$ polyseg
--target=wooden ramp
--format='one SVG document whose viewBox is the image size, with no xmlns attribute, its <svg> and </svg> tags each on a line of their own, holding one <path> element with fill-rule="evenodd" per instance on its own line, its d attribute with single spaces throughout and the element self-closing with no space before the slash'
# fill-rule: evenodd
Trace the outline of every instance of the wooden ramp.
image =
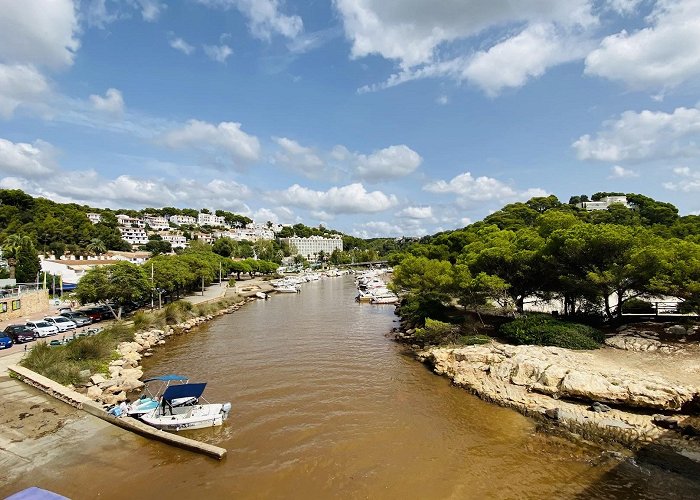
<svg viewBox="0 0 700 500">
<path fill-rule="evenodd" d="M 50 379 L 18 365 L 8 366 L 8 370 L 12 376 L 70 405 L 117 426 L 147 438 L 152 439 L 187 450 L 203 454 L 216 459 L 223 459 L 227 453 L 226 449 L 157 429 L 131 417 L 116 417 L 106 412 L 100 404 Z"/>
</svg>

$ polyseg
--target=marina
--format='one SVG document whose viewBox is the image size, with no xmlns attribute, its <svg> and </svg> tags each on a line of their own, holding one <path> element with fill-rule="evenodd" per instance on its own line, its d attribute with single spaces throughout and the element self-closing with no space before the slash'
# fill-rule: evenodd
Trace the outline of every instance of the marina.
<svg viewBox="0 0 700 500">
<path fill-rule="evenodd" d="M 175 433 L 159 431 L 142 423 L 151 433 L 173 439 L 187 438 L 217 449 L 227 449 L 226 460 L 219 462 L 112 428 L 97 433 L 75 432 L 63 439 L 60 455 L 20 476 L 12 476 L 13 491 L 36 484 L 71 498 L 122 498 L 124 493 L 113 487 L 128 475 L 131 498 L 148 498 L 156 491 L 180 497 L 196 496 L 254 498 L 281 498 L 293 491 L 296 497 L 388 498 L 572 497 L 656 498 L 671 490 L 681 497 L 697 496 L 696 483 L 657 468 L 614 456 L 599 447 L 573 442 L 539 431 L 536 423 L 516 412 L 486 403 L 434 375 L 387 335 L 395 324 L 394 306 L 357 304 L 353 277 L 308 282 L 299 294 L 281 294 L 270 300 L 253 300 L 232 315 L 223 316 L 185 336 L 175 336 L 143 362 L 146 379 L 169 373 L 186 374 L 192 380 L 208 380 L 207 397 L 212 401 L 231 401 L 231 414 L 224 425 Z M 0 486 L 0 494 L 9 494 L 8 486 Z M 55 467 L 63 471 L 59 476 L 51 472 Z"/>
</svg>

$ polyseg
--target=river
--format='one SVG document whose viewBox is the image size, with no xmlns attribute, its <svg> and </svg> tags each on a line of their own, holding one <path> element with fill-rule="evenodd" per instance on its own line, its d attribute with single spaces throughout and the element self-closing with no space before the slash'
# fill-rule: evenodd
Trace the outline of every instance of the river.
<svg viewBox="0 0 700 500">
<path fill-rule="evenodd" d="M 266 301 L 257 301 L 186 336 L 174 337 L 143 364 L 147 375 L 178 373 L 209 384 L 204 395 L 211 401 L 231 401 L 234 409 L 223 427 L 189 432 L 185 434 L 229 449 L 227 458 L 221 462 L 149 441 L 111 427 L 85 439 L 80 433 L 61 445 L 61 454 L 19 481 L 21 485 L 39 484 L 73 498 L 364 498 L 382 499 L 541 498 L 663 498 L 674 492 L 676 498 L 698 494 L 697 485 L 654 468 L 636 466 L 633 461 L 613 459 L 600 448 L 584 446 L 538 431 L 533 421 L 514 412 L 484 402 L 434 375 L 387 335 L 396 322 L 392 307 L 355 303 L 353 280 L 347 277 L 308 283 L 299 294 L 277 295 Z"/>
</svg>

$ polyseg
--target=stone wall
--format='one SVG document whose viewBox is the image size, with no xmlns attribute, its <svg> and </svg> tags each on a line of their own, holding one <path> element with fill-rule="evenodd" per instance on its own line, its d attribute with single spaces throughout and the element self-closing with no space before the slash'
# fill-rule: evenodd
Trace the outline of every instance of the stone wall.
<svg viewBox="0 0 700 500">
<path fill-rule="evenodd" d="M 39 291 L 24 292 L 18 297 L 9 297 L 0 299 L 0 321 L 11 320 L 16 319 L 38 313 L 46 312 L 48 308 L 48 300 L 49 302 L 48 290 L 37 290 Z"/>
</svg>

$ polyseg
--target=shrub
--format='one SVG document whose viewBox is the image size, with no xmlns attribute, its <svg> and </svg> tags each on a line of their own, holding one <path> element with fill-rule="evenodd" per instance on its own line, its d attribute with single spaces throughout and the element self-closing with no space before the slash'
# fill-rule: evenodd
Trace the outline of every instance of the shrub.
<svg viewBox="0 0 700 500">
<path fill-rule="evenodd" d="M 655 310 L 654 306 L 650 302 L 640 299 L 636 298 L 632 298 L 624 302 L 622 306 L 622 312 L 625 313 L 648 314 L 654 314 Z"/>
<path fill-rule="evenodd" d="M 425 344 L 442 344 L 455 342 L 459 337 L 459 327 L 452 324 L 426 318 L 425 321 L 425 327 L 416 329 L 414 334 L 416 340 Z"/>
<path fill-rule="evenodd" d="M 458 338 L 458 343 L 464 345 L 476 345 L 485 344 L 491 341 L 491 338 L 485 335 L 464 335 Z"/>
<path fill-rule="evenodd" d="M 68 360 L 78 361 L 87 360 L 99 360 L 110 355 L 115 347 L 114 339 L 107 335 L 94 335 L 96 336 L 85 337 L 74 340 L 65 346 L 66 356 Z"/>
<path fill-rule="evenodd" d="M 133 319 L 135 330 L 147 330 L 153 328 L 162 328 L 165 324 L 165 322 L 163 314 L 155 312 L 139 311 L 134 314 Z"/>
<path fill-rule="evenodd" d="M 543 345 L 561 347 L 571 349 L 597 349 L 604 339 L 604 334 L 598 330 L 582 324 L 565 322 L 544 314 L 531 314 L 515 320 L 500 327 L 500 333 L 510 341 L 518 345 Z"/>
</svg>

